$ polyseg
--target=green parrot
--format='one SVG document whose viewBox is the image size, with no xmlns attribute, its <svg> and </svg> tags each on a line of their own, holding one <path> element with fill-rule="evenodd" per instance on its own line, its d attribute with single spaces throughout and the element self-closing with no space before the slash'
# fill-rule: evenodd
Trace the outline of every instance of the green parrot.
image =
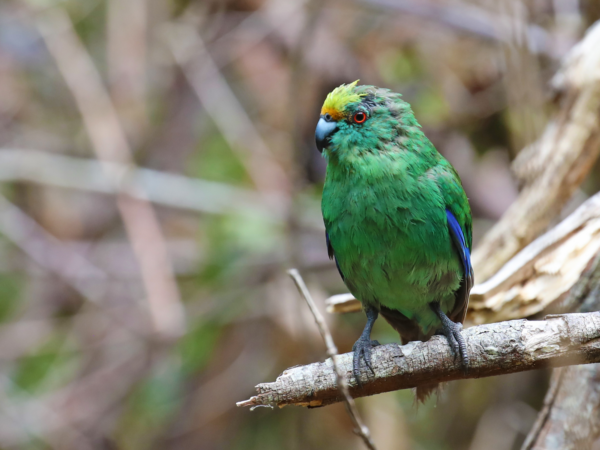
<svg viewBox="0 0 600 450">
<path fill-rule="evenodd" d="M 466 344 L 461 332 L 474 279 L 470 258 L 472 242 L 472 222 L 469 204 L 458 174 L 448 161 L 440 155 L 422 131 L 408 103 L 401 99 L 401 95 L 386 89 L 366 85 L 358 86 L 356 82 L 340 86 L 328 94 L 322 109 L 315 135 L 317 147 L 328 162 L 322 197 L 322 212 L 326 230 L 326 240 L 329 257 L 334 258 L 341 277 L 352 294 L 361 302 L 367 317 L 367 324 L 353 348 L 353 375 L 360 386 L 361 357 L 371 372 L 371 348 L 379 343 L 371 340 L 371 328 L 380 313 L 399 333 L 403 344 L 417 340 L 425 341 L 435 334 L 444 334 L 455 355 L 460 356 L 464 371 L 468 369 L 469 359 Z M 424 400 L 437 386 L 428 386 L 417 390 L 417 399 Z"/>
</svg>

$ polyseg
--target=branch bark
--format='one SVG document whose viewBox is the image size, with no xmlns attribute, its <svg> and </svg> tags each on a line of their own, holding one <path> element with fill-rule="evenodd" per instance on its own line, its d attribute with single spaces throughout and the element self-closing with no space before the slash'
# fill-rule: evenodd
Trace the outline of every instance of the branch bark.
<svg viewBox="0 0 600 450">
<path fill-rule="evenodd" d="M 516 320 L 472 327 L 463 332 L 467 345 L 471 363 L 468 373 L 462 373 L 460 362 L 455 359 L 445 338 L 436 335 L 427 342 L 412 342 L 404 346 L 389 344 L 375 348 L 373 352 L 373 366 L 375 375 L 365 370 L 361 371 L 362 388 L 358 388 L 351 376 L 352 368 L 352 353 L 347 353 L 339 356 L 337 362 L 350 382 L 350 393 L 355 398 L 396 390 L 460 379 L 487 377 L 548 367 L 553 367 L 600 362 L 600 312 L 549 316 L 543 321 Z M 336 383 L 336 377 L 330 358 L 324 362 L 289 368 L 272 383 L 263 383 L 256 386 L 258 394 L 248 400 L 237 403 L 238 406 L 282 406 L 291 405 L 317 407 L 335 403 L 343 400 Z"/>
<path fill-rule="evenodd" d="M 550 386 L 537 420 L 523 445 L 521 450 L 572 450 L 591 449 L 600 435 L 600 423 L 598 419 L 600 410 L 600 363 L 556 369 L 553 373 Z M 600 307 L 600 253 L 571 291 L 567 297 L 558 307 L 565 311 L 577 310 L 581 312 L 597 311 Z"/>
<path fill-rule="evenodd" d="M 544 407 L 534 428 L 523 445 L 522 450 L 576 450 L 591 449 L 594 442 L 600 434 L 600 423 L 597 419 L 600 409 L 600 364 L 593 364 L 557 369 L 553 374 L 551 389 L 547 395 Z"/>
</svg>

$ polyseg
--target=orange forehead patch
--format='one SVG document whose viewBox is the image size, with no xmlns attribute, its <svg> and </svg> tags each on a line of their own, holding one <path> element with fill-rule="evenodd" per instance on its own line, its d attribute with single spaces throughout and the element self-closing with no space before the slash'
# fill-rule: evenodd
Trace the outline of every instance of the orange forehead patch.
<svg viewBox="0 0 600 450">
<path fill-rule="evenodd" d="M 362 93 L 356 93 L 355 90 L 358 80 L 354 82 L 346 85 L 342 84 L 329 93 L 326 98 L 321 111 L 321 115 L 330 114 L 335 121 L 339 120 L 348 116 L 345 112 L 349 104 L 360 102 L 362 97 L 366 94 Z"/>
<path fill-rule="evenodd" d="M 335 122 L 346 117 L 346 115 L 342 112 L 336 109 L 328 107 L 323 107 L 321 111 L 321 115 L 329 114 Z"/>
</svg>

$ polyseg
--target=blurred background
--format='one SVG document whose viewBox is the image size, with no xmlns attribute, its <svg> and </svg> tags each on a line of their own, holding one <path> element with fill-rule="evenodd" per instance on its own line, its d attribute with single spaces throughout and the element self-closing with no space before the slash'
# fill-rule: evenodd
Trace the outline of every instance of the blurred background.
<svg viewBox="0 0 600 450">
<path fill-rule="evenodd" d="M 475 242 L 498 219 L 519 193 L 510 171 L 510 160 L 538 137 L 557 105 L 548 83 L 568 51 L 600 15 L 600 2 L 593 0 L 169 0 L 1 0 L 0 17 L 0 449 L 292 449 L 363 449 L 341 404 L 317 409 L 236 409 L 235 402 L 250 398 L 257 383 L 271 380 L 288 367 L 325 359 L 325 348 L 309 312 L 285 270 L 299 268 L 320 307 L 329 295 L 347 292 L 326 251 L 319 201 L 326 165 L 314 145 L 314 130 L 324 96 L 337 85 L 358 79 L 403 93 L 433 144 L 456 166 L 472 204 Z M 416 408 L 410 390 L 356 400 L 379 449 L 519 449 L 541 406 L 549 374 L 541 371 L 501 377 L 450 383 L 440 397 Z M 362 313 L 327 317 L 339 350 L 348 352 L 365 324 Z M 599 190 L 600 171 L 595 168 L 574 203 Z M 398 341 L 398 336 L 380 319 L 373 336 L 385 343 Z"/>
</svg>

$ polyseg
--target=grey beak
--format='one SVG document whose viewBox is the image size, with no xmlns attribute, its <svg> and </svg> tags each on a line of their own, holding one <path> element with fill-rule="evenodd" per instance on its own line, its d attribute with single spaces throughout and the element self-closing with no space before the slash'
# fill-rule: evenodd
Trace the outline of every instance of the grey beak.
<svg viewBox="0 0 600 450">
<path fill-rule="evenodd" d="M 321 117 L 317 125 L 315 133 L 315 138 L 317 147 L 320 153 L 330 144 L 331 137 L 337 129 L 337 123 L 331 119 L 327 120 L 323 117 Z"/>
</svg>

